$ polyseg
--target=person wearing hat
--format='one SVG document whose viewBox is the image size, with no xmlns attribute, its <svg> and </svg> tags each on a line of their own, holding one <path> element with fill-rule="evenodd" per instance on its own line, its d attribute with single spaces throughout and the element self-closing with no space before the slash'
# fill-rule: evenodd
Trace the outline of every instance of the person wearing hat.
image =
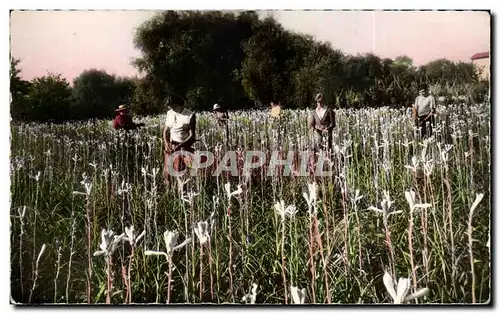
<svg viewBox="0 0 500 314">
<path fill-rule="evenodd" d="M 219 126 L 224 128 L 226 135 L 226 143 L 229 143 L 229 129 L 228 125 L 229 117 L 227 110 L 224 107 L 217 103 L 216 102 L 213 106 L 213 111 L 215 115 L 215 117 Z"/>
<path fill-rule="evenodd" d="M 430 94 L 428 90 L 428 86 L 425 84 L 420 87 L 419 91 L 419 95 L 416 97 L 413 109 L 415 114 L 413 116 L 415 125 L 420 128 L 420 135 L 422 139 L 428 136 L 432 135 L 432 128 L 434 125 L 434 119 L 435 101 L 434 97 Z"/>
<path fill-rule="evenodd" d="M 332 149 L 332 135 L 334 127 L 336 126 L 335 115 L 334 111 L 332 109 L 325 106 L 323 100 L 323 94 L 319 93 L 315 96 L 316 108 L 310 111 L 308 117 L 308 125 L 310 129 L 314 132 L 314 147 L 316 150 L 320 150 L 322 145 L 321 144 L 325 135 L 327 138 L 327 149 L 330 150 Z"/>
<path fill-rule="evenodd" d="M 163 137 L 165 149 L 165 166 L 168 167 L 167 162 L 170 155 L 171 154 L 177 151 L 182 151 L 194 154 L 194 148 L 193 146 L 196 141 L 195 137 L 196 125 L 196 117 L 194 112 L 185 107 L 184 99 L 182 97 L 175 95 L 169 96 L 166 103 L 170 110 L 168 110 L 163 130 Z M 173 161 L 173 169 L 178 172 L 184 170 L 189 159 L 188 154 L 180 156 Z"/>
<path fill-rule="evenodd" d="M 213 106 L 213 111 L 215 114 L 215 116 L 220 127 L 221 126 L 227 126 L 228 120 L 229 120 L 229 116 L 227 110 L 219 104 L 215 103 Z"/>
<path fill-rule="evenodd" d="M 136 129 L 142 126 L 144 126 L 144 123 L 137 123 L 139 124 L 134 123 L 130 114 L 129 115 L 129 110 L 125 105 L 121 105 L 115 110 L 116 114 L 116 115 L 113 121 L 113 128 L 117 130 L 122 129 L 127 131 Z"/>
<path fill-rule="evenodd" d="M 137 166 L 141 161 L 141 155 L 136 153 L 134 146 L 135 141 L 134 137 L 128 134 L 130 130 L 135 130 L 144 125 L 144 123 L 134 123 L 128 109 L 125 105 L 121 105 L 115 110 L 116 114 L 112 124 L 112 127 L 119 132 L 126 131 L 123 138 L 119 135 L 116 149 L 122 153 L 116 155 L 125 163 L 121 165 L 124 166 L 124 173 L 127 177 L 129 182 L 132 182 L 137 175 Z"/>
</svg>

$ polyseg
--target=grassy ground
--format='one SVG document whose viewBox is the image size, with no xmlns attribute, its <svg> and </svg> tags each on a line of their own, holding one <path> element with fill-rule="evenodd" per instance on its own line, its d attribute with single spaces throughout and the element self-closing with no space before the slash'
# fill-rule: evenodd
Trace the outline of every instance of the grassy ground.
<svg viewBox="0 0 500 314">
<path fill-rule="evenodd" d="M 305 303 L 370 303 L 393 302 L 382 281 L 385 270 L 395 278 L 409 277 L 412 292 L 424 287 L 429 289 L 427 295 L 411 303 L 480 303 L 489 301 L 491 273 L 489 247 L 490 217 L 490 105 L 438 107 L 436 135 L 428 142 L 417 139 L 410 119 L 405 110 L 337 110 L 337 127 L 334 133 L 335 152 L 328 167 L 335 173 L 330 177 L 267 176 L 262 167 L 249 176 L 213 175 L 213 168 L 202 171 L 186 183 L 181 197 L 176 180 L 171 184 L 164 183 L 161 131 L 162 117 L 145 117 L 146 127 L 127 139 L 117 136 L 107 121 L 60 125 L 12 125 L 11 136 L 11 295 L 16 302 L 81 303 L 157 303 L 242 302 L 242 297 L 257 283 L 256 303 L 277 304 L 292 303 L 291 286 L 306 290 Z M 281 122 L 269 121 L 269 112 L 231 113 L 228 143 L 224 133 L 207 114 L 198 116 L 198 149 L 213 151 L 217 163 L 228 149 L 257 150 L 267 152 L 280 148 L 283 154 L 301 151 L 311 143 L 312 135 L 307 131 L 305 111 L 285 111 Z M 136 244 L 122 239 L 110 255 L 93 256 L 100 249 L 102 229 L 113 230 L 118 236 L 134 225 L 136 237 L 144 230 L 145 234 Z M 163 237 L 166 230 L 178 232 L 178 244 L 191 237 L 190 243 L 165 255 L 145 255 L 146 251 L 168 251 Z M 200 221 L 208 221 L 210 240 L 201 245 L 194 229 Z M 282 219 L 274 205 L 282 200 L 285 206 L 294 205 L 297 212 Z M 410 190 L 415 192 L 415 204 L 430 204 L 426 208 L 411 207 L 406 195 Z M 228 181 L 232 192 L 241 184 L 241 193 L 229 198 L 224 187 Z M 317 200 L 311 203 L 309 185 L 315 182 L 317 186 Z M 477 192 L 485 196 L 471 212 Z"/>
</svg>

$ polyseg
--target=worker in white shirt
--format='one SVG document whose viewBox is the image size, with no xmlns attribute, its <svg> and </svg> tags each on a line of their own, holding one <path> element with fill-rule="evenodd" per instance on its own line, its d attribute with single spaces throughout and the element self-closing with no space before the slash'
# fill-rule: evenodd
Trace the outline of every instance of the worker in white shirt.
<svg viewBox="0 0 500 314">
<path fill-rule="evenodd" d="M 416 126 L 420 128 L 420 134 L 421 138 L 424 138 L 432 135 L 432 128 L 434 124 L 435 98 L 429 93 L 427 85 L 425 85 L 420 88 L 419 93 L 415 100 L 414 108 L 414 121 Z"/>
<path fill-rule="evenodd" d="M 327 149 L 330 150 L 332 149 L 332 135 L 333 129 L 336 124 L 335 119 L 335 115 L 334 111 L 330 108 L 324 106 L 323 99 L 323 95 L 320 93 L 318 93 L 315 98 L 316 104 L 316 108 L 310 111 L 308 117 L 308 125 L 310 129 L 314 131 L 314 145 L 315 149 L 321 149 L 321 145 L 324 136 L 327 136 Z"/>
<path fill-rule="evenodd" d="M 169 155 L 177 151 L 183 151 L 193 154 L 194 150 L 196 123 L 196 117 L 194 112 L 185 107 L 183 98 L 175 95 L 168 97 L 167 104 L 170 109 L 167 113 L 166 119 L 163 130 L 163 135 L 165 151 L 165 167 L 168 160 Z M 178 172 L 184 170 L 189 159 L 187 154 L 183 154 L 173 160 L 173 169 Z"/>
</svg>

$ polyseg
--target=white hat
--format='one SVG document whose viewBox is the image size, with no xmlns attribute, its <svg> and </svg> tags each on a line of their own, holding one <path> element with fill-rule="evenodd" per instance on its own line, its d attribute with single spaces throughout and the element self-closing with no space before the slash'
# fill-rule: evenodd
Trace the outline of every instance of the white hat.
<svg viewBox="0 0 500 314">
<path fill-rule="evenodd" d="M 218 104 L 216 102 L 213 106 L 213 110 L 217 110 L 223 108 Z"/>
</svg>

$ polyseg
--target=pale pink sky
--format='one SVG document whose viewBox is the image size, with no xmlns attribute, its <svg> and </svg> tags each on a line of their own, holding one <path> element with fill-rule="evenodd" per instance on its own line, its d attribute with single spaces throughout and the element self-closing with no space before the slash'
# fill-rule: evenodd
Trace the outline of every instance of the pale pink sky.
<svg viewBox="0 0 500 314">
<path fill-rule="evenodd" d="M 273 11 L 273 15 L 287 29 L 312 35 L 318 40 L 331 42 L 332 46 L 350 54 L 373 52 L 381 57 L 394 58 L 401 55 L 407 55 L 413 59 L 416 66 L 438 58 L 445 58 L 455 61 L 470 61 L 470 57 L 477 52 L 490 51 L 490 16 L 485 12 L 435 11 L 428 12 L 394 11 L 390 12 L 350 11 Z M 13 56 L 21 59 L 22 76 L 29 80 L 35 77 L 44 75 L 48 72 L 60 73 L 70 81 L 84 70 L 92 68 L 102 69 L 110 73 L 122 76 L 138 75 L 137 71 L 130 63 L 133 57 L 139 56 L 139 52 L 133 47 L 134 28 L 154 15 L 155 11 L 17 11 L 11 13 L 11 51 Z"/>
</svg>

